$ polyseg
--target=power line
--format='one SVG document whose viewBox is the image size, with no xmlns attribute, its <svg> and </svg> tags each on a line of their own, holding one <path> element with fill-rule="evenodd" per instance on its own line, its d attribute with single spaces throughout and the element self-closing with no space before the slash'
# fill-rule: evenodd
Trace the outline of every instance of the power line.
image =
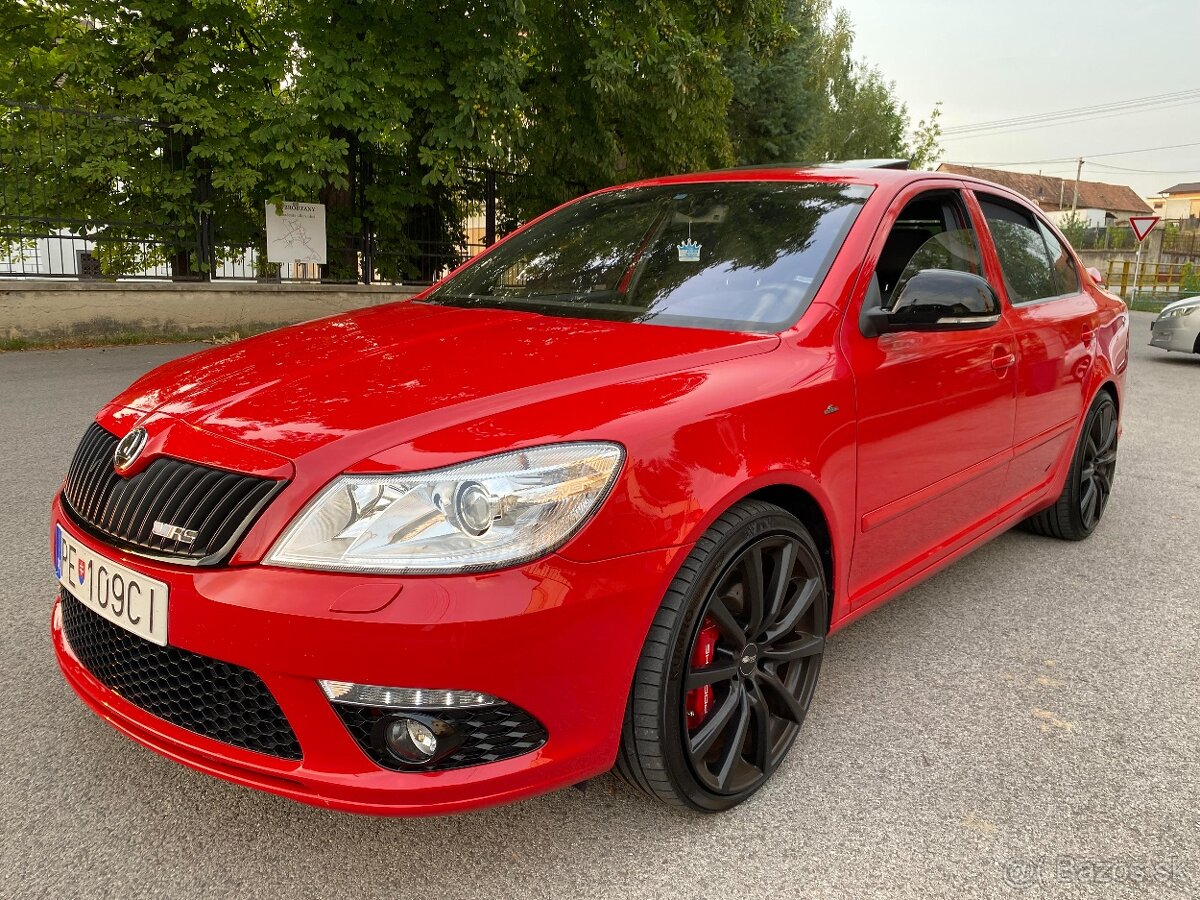
<svg viewBox="0 0 1200 900">
<path fill-rule="evenodd" d="M 1115 166 L 1102 163 L 1088 163 L 1093 167 L 1109 171 L 1142 174 L 1154 174 L 1177 175 L 1200 173 L 1200 167 L 1183 170 L 1144 169 Z"/>
<path fill-rule="evenodd" d="M 1170 93 L 1088 106 L 998 119 L 948 128 L 947 131 L 960 131 L 1009 124 L 1019 121 L 1058 117 L 1063 115 L 1083 113 L 1108 109 L 1115 106 L 1134 105 L 1149 102 L 1157 102 L 1200 93 L 1200 87 Z"/>
<path fill-rule="evenodd" d="M 1102 157 L 1126 155 L 1130 155 L 1140 153 L 1200 146 L 1200 141 L 1196 142 L 1187 143 L 1148 148 L 1137 150 L 1089 154 L 1086 156 L 1095 157 Z"/>
<path fill-rule="evenodd" d="M 1091 113 L 1086 115 L 1028 124 L 1018 124 L 1001 128 L 974 131 L 967 133 L 950 134 L 944 138 L 950 140 L 967 140 L 977 138 L 994 136 L 1000 133 L 1008 134 L 1085 122 L 1092 122 L 1151 112 L 1159 112 L 1186 106 L 1200 102 L 1200 95 L 1189 99 L 1181 99 L 1169 103 L 1115 110 L 1102 113 Z"/>
<path fill-rule="evenodd" d="M 949 136 L 999 129 L 1008 129 L 1016 126 L 1051 122 L 1115 111 L 1119 112 L 1168 104 L 1190 103 L 1200 98 L 1200 90 L 1195 88 L 1170 93 L 1081 107 L 1010 117 L 945 128 L 944 135 Z"/>
<path fill-rule="evenodd" d="M 1115 156 L 1131 155 L 1200 146 L 1200 141 L 1194 142 L 1131 150 L 1089 154 L 1083 154 L 1085 160 Z M 957 165 L 986 166 L 1010 166 L 1033 165 L 1074 162 L 1078 157 L 1064 157 L 1059 158 L 1006 162 L 966 162 L 950 163 Z"/>
</svg>

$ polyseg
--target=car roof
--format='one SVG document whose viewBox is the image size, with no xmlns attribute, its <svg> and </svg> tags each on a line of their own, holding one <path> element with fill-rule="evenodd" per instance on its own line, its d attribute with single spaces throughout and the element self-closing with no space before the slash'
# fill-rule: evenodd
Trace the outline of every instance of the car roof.
<svg viewBox="0 0 1200 900">
<path fill-rule="evenodd" d="M 882 160 L 878 161 L 857 161 L 869 165 L 843 164 L 808 164 L 753 166 L 714 170 L 647 179 L 602 189 L 596 193 L 622 188 L 691 183 L 742 181 L 755 182 L 804 182 L 859 185 L 875 188 L 898 188 L 916 181 L 935 180 L 961 183 L 969 187 L 978 187 L 1021 202 L 1036 209 L 1028 199 L 1004 186 L 975 177 L 953 173 L 902 169 L 879 164 L 899 161 Z"/>
<path fill-rule="evenodd" d="M 735 168 L 719 169 L 633 181 L 615 187 L 633 187 L 680 184 L 699 181 L 810 181 L 854 185 L 868 185 L 877 187 L 906 185 L 913 181 L 932 179 L 961 182 L 967 185 L 976 185 L 1016 197 L 1021 197 L 1002 185 L 969 175 L 955 173 L 903 168 L 907 163 L 903 160 L 854 160 L 846 162 L 801 163 L 774 163 L 763 166 L 740 166 Z"/>
<path fill-rule="evenodd" d="M 850 184 L 857 184 L 875 187 L 898 185 L 925 178 L 947 176 L 925 171 L 912 171 L 886 167 L 829 165 L 825 164 L 807 165 L 795 164 L 742 167 L 714 170 L 652 178 L 628 183 L 616 187 L 634 187 L 720 181 L 741 181 L 758 182 L 781 181 Z M 952 180 L 969 180 L 954 175 Z"/>
</svg>

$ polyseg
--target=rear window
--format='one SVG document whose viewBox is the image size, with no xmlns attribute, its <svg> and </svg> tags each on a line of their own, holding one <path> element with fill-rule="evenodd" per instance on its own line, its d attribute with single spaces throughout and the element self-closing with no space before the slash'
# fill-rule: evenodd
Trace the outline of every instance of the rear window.
<svg viewBox="0 0 1200 900">
<path fill-rule="evenodd" d="M 621 189 L 578 200 L 514 237 L 440 286 L 428 299 L 437 304 L 522 309 L 558 315 L 741 331 L 772 332 L 793 325 L 815 294 L 871 188 L 839 184 L 775 182 L 719 182 Z"/>
</svg>

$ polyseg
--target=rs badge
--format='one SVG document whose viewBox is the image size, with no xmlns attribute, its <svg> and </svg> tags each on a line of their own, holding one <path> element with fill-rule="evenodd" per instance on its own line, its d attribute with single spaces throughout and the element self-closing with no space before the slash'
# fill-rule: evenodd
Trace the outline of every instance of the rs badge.
<svg viewBox="0 0 1200 900">
<path fill-rule="evenodd" d="M 159 521 L 154 521 L 152 528 L 153 534 L 185 545 L 192 545 L 198 536 L 198 531 Z"/>
</svg>

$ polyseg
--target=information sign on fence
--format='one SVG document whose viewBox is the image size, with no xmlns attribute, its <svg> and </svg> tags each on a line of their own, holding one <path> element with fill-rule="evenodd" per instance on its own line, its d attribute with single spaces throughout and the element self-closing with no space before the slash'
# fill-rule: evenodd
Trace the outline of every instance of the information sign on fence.
<svg viewBox="0 0 1200 900">
<path fill-rule="evenodd" d="M 278 207 L 273 203 L 267 202 L 265 216 L 267 256 L 269 262 L 289 264 L 298 262 L 323 264 L 327 263 L 326 219 L 324 204 L 289 201 L 285 201 Z"/>
</svg>

